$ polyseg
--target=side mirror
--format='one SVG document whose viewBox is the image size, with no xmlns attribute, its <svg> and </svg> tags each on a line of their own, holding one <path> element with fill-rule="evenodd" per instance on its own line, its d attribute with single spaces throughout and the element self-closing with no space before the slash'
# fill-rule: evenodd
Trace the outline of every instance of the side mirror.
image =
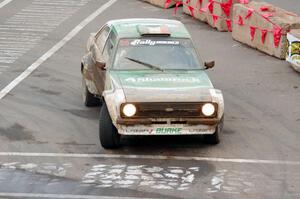
<svg viewBox="0 0 300 199">
<path fill-rule="evenodd" d="M 100 68 L 102 70 L 106 70 L 105 65 L 106 67 L 106 63 L 103 61 L 96 61 L 95 66 L 96 64 L 96 67 Z"/>
<path fill-rule="evenodd" d="M 209 69 L 214 67 L 215 65 L 215 61 L 211 61 L 209 62 L 204 62 L 205 69 Z"/>
</svg>

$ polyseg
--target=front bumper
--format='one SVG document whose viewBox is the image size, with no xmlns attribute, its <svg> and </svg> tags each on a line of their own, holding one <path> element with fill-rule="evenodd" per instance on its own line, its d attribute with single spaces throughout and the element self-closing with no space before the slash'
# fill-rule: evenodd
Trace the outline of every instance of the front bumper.
<svg viewBox="0 0 300 199">
<path fill-rule="evenodd" d="M 130 119 L 118 118 L 117 123 L 117 127 L 119 134 L 128 135 L 199 135 L 212 134 L 214 133 L 219 122 L 219 120 L 215 118 L 207 119 L 185 119 L 183 123 L 176 121 L 169 120 L 167 121 L 153 121 L 150 119 Z"/>
<path fill-rule="evenodd" d="M 173 126 L 167 125 L 153 125 L 149 126 L 143 125 L 137 125 L 133 126 L 119 126 L 118 131 L 119 134 L 126 135 L 202 135 L 213 134 L 215 131 L 217 126 L 197 125 L 190 126 L 178 125 L 171 125 Z"/>
</svg>

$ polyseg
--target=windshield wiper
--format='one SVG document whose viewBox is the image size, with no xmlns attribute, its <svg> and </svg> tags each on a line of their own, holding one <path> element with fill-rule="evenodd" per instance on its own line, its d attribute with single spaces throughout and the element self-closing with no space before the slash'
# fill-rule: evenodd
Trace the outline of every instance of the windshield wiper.
<svg viewBox="0 0 300 199">
<path fill-rule="evenodd" d="M 128 57 L 124 57 L 129 60 L 140 64 L 148 67 L 152 69 L 158 70 L 163 72 L 164 70 L 161 68 L 152 64 L 148 63 L 135 59 Z"/>
</svg>

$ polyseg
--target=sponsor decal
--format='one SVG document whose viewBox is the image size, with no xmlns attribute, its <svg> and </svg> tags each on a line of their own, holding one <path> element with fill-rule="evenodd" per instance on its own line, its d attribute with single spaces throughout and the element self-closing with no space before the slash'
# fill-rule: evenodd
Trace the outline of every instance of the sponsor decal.
<svg viewBox="0 0 300 199">
<path fill-rule="evenodd" d="M 142 129 L 138 128 L 136 129 L 125 129 L 125 134 L 149 134 L 147 133 L 151 134 L 153 131 L 153 129 Z"/>
<path fill-rule="evenodd" d="M 191 133 L 195 134 L 196 133 L 203 133 L 207 132 L 207 129 L 189 129 L 188 132 Z"/>
<path fill-rule="evenodd" d="M 137 78 L 131 77 L 124 80 L 127 82 L 135 83 L 150 82 L 173 82 L 190 83 L 201 83 L 200 79 L 196 78 L 187 78 L 169 77 L 139 77 Z"/>
<path fill-rule="evenodd" d="M 156 128 L 156 134 L 181 134 L 182 130 L 182 128 L 167 128 L 163 127 L 161 128 Z"/>
<path fill-rule="evenodd" d="M 292 42 L 291 45 L 291 56 L 296 55 L 300 55 L 300 41 L 295 41 L 297 42 Z"/>
<path fill-rule="evenodd" d="M 292 35 L 288 33 L 287 36 L 287 45 L 288 45 L 287 49 L 287 53 L 286 60 L 291 63 L 295 66 L 299 68 L 300 68 L 300 39 L 295 37 Z"/>
<path fill-rule="evenodd" d="M 147 45 L 151 46 L 158 45 L 179 45 L 180 43 L 179 41 L 163 40 L 159 40 L 143 39 L 145 40 L 140 39 L 136 39 L 134 40 L 129 44 L 133 46 L 143 45 Z"/>
</svg>

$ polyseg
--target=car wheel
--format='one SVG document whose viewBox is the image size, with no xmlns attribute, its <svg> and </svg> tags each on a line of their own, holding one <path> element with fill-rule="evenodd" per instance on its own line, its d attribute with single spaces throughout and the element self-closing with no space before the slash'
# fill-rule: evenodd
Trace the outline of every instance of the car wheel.
<svg viewBox="0 0 300 199">
<path fill-rule="evenodd" d="M 223 116 L 220 122 L 216 128 L 215 132 L 213 133 L 215 134 L 205 135 L 204 136 L 204 142 L 208 144 L 215 145 L 220 143 L 220 139 L 219 135 L 222 131 L 224 123 L 224 118 Z"/>
<path fill-rule="evenodd" d="M 112 121 L 107 108 L 106 103 L 103 103 L 100 113 L 99 130 L 99 136 L 101 145 L 106 149 L 112 149 L 116 148 L 120 146 L 120 141 L 121 137 L 116 128 L 112 122 Z"/>
<path fill-rule="evenodd" d="M 84 77 L 82 75 L 82 96 L 84 104 L 88 107 L 92 107 L 99 106 L 101 103 L 100 99 L 96 97 L 91 93 L 90 92 L 87 87 L 86 84 Z"/>
</svg>

